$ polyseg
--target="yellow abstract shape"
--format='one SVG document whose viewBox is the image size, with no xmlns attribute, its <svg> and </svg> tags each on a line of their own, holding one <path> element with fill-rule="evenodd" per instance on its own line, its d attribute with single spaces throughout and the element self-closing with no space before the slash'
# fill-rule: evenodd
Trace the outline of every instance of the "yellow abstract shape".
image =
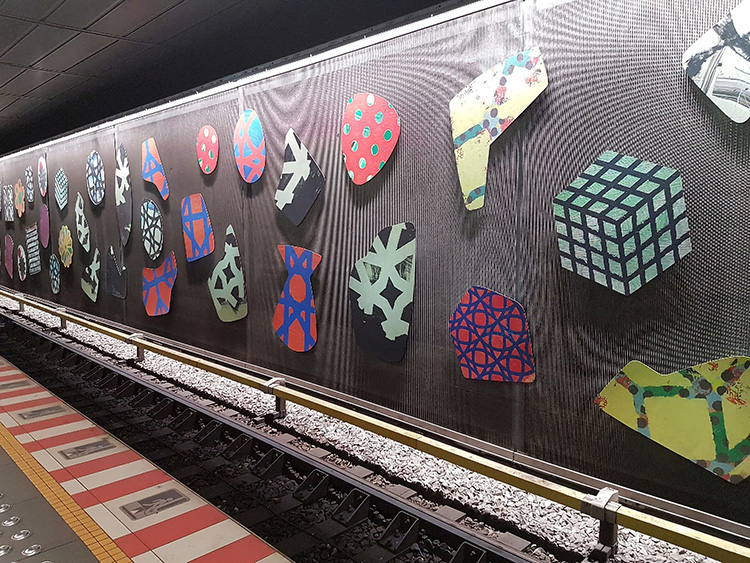
<svg viewBox="0 0 750 563">
<path fill-rule="evenodd" d="M 600 393 L 595 401 L 605 412 L 622 423 L 732 483 L 738 483 L 750 474 L 750 372 L 750 357 L 728 357 L 663 375 L 636 361 L 630 362 Z"/>
<path fill-rule="evenodd" d="M 670 443 L 670 449 L 689 459 L 710 459 L 714 457 L 715 451 L 710 419 L 704 399 L 685 400 L 679 397 L 655 397 L 645 399 L 645 403 L 652 440 L 662 444 Z"/>
<path fill-rule="evenodd" d="M 541 93 L 548 85 L 547 72 L 538 48 L 533 48 L 514 55 L 483 73 L 469 84 L 452 99 L 449 105 L 456 163 L 465 206 L 471 211 L 484 206 L 484 200 L 490 145 Z"/>
</svg>

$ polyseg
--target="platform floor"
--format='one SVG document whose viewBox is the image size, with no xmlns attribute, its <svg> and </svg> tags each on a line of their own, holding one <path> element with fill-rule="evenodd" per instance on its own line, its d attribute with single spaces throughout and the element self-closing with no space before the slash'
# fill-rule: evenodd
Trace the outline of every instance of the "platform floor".
<svg viewBox="0 0 750 563">
<path fill-rule="evenodd" d="M 290 561 L 253 534 L 91 421 L 0 357 L 0 535 L 0 560 L 40 563 L 44 561 L 85 563 L 92 561 L 151 563 L 217 562 L 282 563 Z"/>
</svg>

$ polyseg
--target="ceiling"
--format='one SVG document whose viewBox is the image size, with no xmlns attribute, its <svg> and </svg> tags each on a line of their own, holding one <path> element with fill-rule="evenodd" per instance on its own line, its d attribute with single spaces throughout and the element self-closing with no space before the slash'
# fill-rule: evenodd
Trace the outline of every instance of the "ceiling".
<svg viewBox="0 0 750 563">
<path fill-rule="evenodd" d="M 263 0 L 0 0 L 0 155 L 40 141 L 220 79 L 343 38 L 371 34 L 373 27 L 388 27 L 399 21 L 416 19 L 470 2 L 459 0 Z"/>
</svg>

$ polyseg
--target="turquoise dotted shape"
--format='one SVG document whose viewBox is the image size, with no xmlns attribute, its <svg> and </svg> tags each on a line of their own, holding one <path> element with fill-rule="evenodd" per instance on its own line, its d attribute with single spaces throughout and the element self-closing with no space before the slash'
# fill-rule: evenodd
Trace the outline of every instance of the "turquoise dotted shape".
<svg viewBox="0 0 750 563">
<path fill-rule="evenodd" d="M 351 148 L 352 152 L 356 152 L 358 148 L 358 144 L 356 140 L 351 142 Z"/>
<path fill-rule="evenodd" d="M 354 116 L 356 121 L 360 121 L 362 118 L 363 114 L 361 109 L 357 109 L 355 112 Z"/>
<path fill-rule="evenodd" d="M 377 112 L 375 116 L 375 120 L 377 124 L 381 124 L 383 120 L 383 113 L 379 111 L 380 112 Z"/>
<path fill-rule="evenodd" d="M 343 131 L 344 129 L 344 134 L 348 134 L 347 135 L 350 133 L 351 129 L 350 125 L 347 122 L 344 126 Z"/>
<path fill-rule="evenodd" d="M 387 129 L 384 133 L 384 140 L 386 141 L 390 141 L 392 137 L 392 133 L 390 129 Z"/>
<path fill-rule="evenodd" d="M 373 144 L 371 148 L 371 152 L 373 156 L 376 156 L 378 154 L 379 150 L 379 148 L 377 144 Z"/>
<path fill-rule="evenodd" d="M 370 130 L 369 126 L 365 126 L 363 130 L 362 134 L 364 138 L 368 138 L 370 135 L 371 130 Z"/>
<path fill-rule="evenodd" d="M 366 165 L 366 161 L 365 158 L 360 158 L 359 163 L 359 167 L 362 169 L 364 169 Z"/>
</svg>

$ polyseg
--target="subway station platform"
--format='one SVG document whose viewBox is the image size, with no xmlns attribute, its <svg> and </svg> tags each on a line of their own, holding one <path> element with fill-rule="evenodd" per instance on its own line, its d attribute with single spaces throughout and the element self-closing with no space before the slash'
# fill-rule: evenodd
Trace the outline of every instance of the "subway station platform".
<svg viewBox="0 0 750 563">
<path fill-rule="evenodd" d="M 144 563 L 213 562 L 281 563 L 290 561 L 246 529 L 98 426 L 0 357 L 0 562 L 48 563 L 127 562 Z"/>
</svg>

